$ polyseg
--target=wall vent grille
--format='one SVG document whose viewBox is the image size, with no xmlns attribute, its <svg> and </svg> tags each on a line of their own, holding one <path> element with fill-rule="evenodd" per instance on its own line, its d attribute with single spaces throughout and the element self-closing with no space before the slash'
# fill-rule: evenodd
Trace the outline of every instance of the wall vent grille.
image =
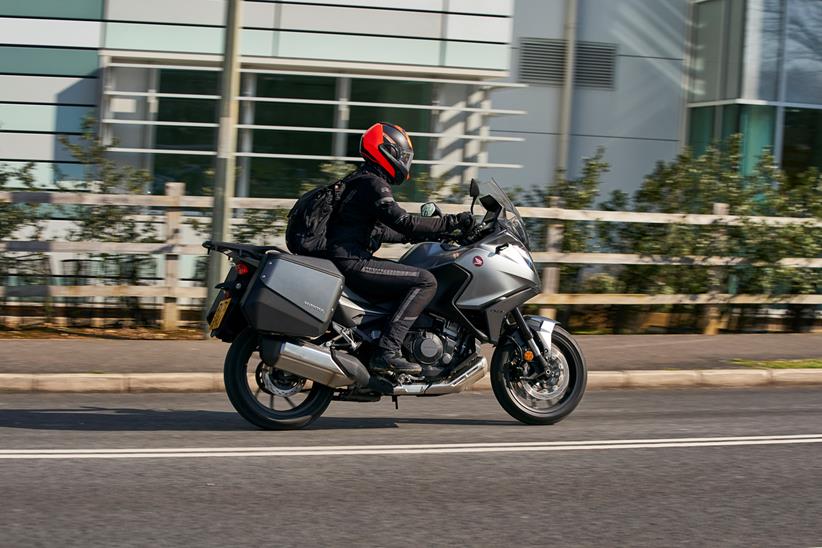
<svg viewBox="0 0 822 548">
<path fill-rule="evenodd" d="M 565 40 L 557 40 L 534 38 L 523 38 L 520 45 L 519 68 L 519 82 L 542 85 L 562 85 L 564 78 L 564 64 L 566 45 Z M 605 89 L 614 89 L 617 49 L 615 44 L 588 42 L 578 42 L 576 51 L 575 86 Z"/>
</svg>

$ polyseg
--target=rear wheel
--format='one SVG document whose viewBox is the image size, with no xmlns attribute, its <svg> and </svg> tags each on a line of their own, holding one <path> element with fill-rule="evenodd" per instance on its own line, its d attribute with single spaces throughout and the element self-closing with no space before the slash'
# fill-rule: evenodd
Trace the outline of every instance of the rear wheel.
<svg viewBox="0 0 822 548">
<path fill-rule="evenodd" d="M 535 374 L 533 365 L 525 361 L 523 357 L 525 350 L 511 337 L 504 339 L 494 352 L 491 368 L 491 383 L 496 398 L 502 407 L 513 417 L 526 424 L 553 424 L 569 415 L 580 402 L 586 387 L 587 375 L 584 358 L 580 349 L 569 333 L 559 326 L 555 326 L 552 335 L 552 349 L 544 354 L 549 363 L 549 370 L 541 374 Z"/>
<path fill-rule="evenodd" d="M 240 415 L 254 425 L 264 429 L 298 429 L 306 426 L 321 416 L 331 401 L 333 390 L 328 387 L 291 374 L 264 363 L 258 356 L 259 337 L 253 329 L 247 328 L 234 340 L 227 354 L 224 369 L 224 377 L 227 395 L 232 404 Z"/>
</svg>

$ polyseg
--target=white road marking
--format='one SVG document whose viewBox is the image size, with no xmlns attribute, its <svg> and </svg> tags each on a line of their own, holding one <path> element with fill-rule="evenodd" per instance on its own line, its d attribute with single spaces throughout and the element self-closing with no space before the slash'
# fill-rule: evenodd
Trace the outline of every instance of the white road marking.
<svg viewBox="0 0 822 548">
<path fill-rule="evenodd" d="M 822 443 L 822 434 L 805 434 L 801 435 L 717 437 L 711 438 L 676 438 L 617 440 L 592 440 L 545 442 L 518 442 L 439 444 L 393 445 L 329 446 L 272 447 L 166 448 L 94 449 L 34 449 L 0 450 L 0 460 L 42 459 L 112 459 L 165 458 L 330 456 L 361 455 L 394 455 L 519 452 L 574 451 L 589 450 L 646 449 L 707 447 L 799 444 Z"/>
</svg>

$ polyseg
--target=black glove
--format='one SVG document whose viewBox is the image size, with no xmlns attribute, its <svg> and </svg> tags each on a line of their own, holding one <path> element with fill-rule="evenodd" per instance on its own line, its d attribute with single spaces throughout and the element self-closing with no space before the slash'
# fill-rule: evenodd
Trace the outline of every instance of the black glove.
<svg viewBox="0 0 822 548">
<path fill-rule="evenodd" d="M 471 213 L 467 212 L 462 212 L 458 214 L 452 214 L 446 215 L 447 232 L 451 232 L 459 228 L 464 233 L 469 231 L 475 226 L 475 219 Z"/>
</svg>

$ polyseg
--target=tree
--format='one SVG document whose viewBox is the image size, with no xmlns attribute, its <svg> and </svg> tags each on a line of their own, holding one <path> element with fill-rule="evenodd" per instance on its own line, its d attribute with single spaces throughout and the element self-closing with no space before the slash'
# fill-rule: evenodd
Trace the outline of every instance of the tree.
<svg viewBox="0 0 822 548">
<path fill-rule="evenodd" d="M 19 230 L 30 227 L 39 229 L 39 211 L 36 205 L 27 204 L 0 203 L 0 240 L 5 240 L 10 238 Z M 0 163 L 0 189 L 9 190 L 12 183 L 16 182 L 15 188 L 26 190 L 37 190 L 33 176 L 34 164 L 30 162 L 19 168 L 13 168 Z"/>
<path fill-rule="evenodd" d="M 78 139 L 60 135 L 60 142 L 83 167 L 83 179 L 73 184 L 70 190 L 83 192 L 111 194 L 143 193 L 148 189 L 152 179 L 148 171 L 117 163 L 106 155 L 107 146 L 102 143 L 95 130 L 96 122 L 93 117 L 85 117 L 82 126 L 82 133 Z M 124 206 L 98 205 L 85 207 L 74 216 L 76 227 L 70 234 L 70 238 L 76 240 L 96 240 L 114 242 L 144 242 L 157 241 L 156 233 L 149 224 L 138 222 L 134 216 L 139 213 L 139 208 Z"/>
</svg>

